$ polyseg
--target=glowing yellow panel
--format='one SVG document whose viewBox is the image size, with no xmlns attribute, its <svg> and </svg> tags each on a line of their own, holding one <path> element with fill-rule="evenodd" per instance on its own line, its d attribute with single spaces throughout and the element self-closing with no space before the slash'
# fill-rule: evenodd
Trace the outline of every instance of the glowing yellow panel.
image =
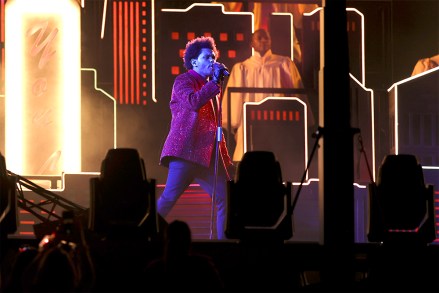
<svg viewBox="0 0 439 293">
<path fill-rule="evenodd" d="M 81 168 L 81 134 L 80 111 L 81 107 L 80 60 L 80 6 L 76 0 L 8 0 L 5 9 L 5 95 L 6 99 L 5 104 L 5 153 L 8 169 L 19 174 L 34 175 L 59 175 L 63 172 L 79 172 Z"/>
</svg>

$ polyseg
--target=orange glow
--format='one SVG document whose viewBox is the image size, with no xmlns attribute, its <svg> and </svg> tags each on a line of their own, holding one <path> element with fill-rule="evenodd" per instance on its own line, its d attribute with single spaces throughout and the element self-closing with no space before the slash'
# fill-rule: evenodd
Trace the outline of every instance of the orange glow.
<svg viewBox="0 0 439 293">
<path fill-rule="evenodd" d="M 11 0 L 6 3 L 5 12 L 5 50 L 6 54 L 5 67 L 5 150 L 6 160 L 10 170 L 18 174 L 57 175 L 64 171 L 76 172 L 81 170 L 81 135 L 80 112 L 81 106 L 80 87 L 80 6 L 76 0 Z"/>
</svg>

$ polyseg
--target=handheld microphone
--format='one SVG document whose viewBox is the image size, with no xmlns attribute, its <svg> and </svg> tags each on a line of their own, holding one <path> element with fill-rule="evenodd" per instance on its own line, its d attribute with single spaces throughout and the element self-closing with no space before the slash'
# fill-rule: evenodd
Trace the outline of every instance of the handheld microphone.
<svg viewBox="0 0 439 293">
<path fill-rule="evenodd" d="M 223 75 L 224 76 L 228 77 L 230 74 L 227 68 L 222 69 L 221 71 Z"/>
<path fill-rule="evenodd" d="M 228 69 L 224 64 L 217 62 L 216 63 L 221 67 L 220 71 L 222 75 L 223 76 L 225 76 L 227 77 L 231 74 L 230 73 Z"/>
</svg>

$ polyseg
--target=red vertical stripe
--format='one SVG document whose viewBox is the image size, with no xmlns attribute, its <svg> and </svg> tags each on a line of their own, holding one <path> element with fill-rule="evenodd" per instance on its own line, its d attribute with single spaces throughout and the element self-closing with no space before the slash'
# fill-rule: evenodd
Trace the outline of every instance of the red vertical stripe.
<svg viewBox="0 0 439 293">
<path fill-rule="evenodd" d="M 117 68 L 118 63 L 117 44 L 118 35 L 117 32 L 117 3 L 113 1 L 113 68 L 114 74 L 113 72 L 114 93 L 114 97 L 117 101 L 119 99 L 118 88 L 118 84 L 117 80 L 118 74 L 118 66 Z"/>
<path fill-rule="evenodd" d="M 4 42 L 5 40 L 5 33 L 4 29 L 5 23 L 5 12 L 4 14 L 5 6 L 5 0 L 0 0 L 0 42 Z"/>
<path fill-rule="evenodd" d="M 129 77 L 130 81 L 128 85 L 130 89 L 129 91 L 131 98 L 131 104 L 134 104 L 135 92 L 134 88 L 136 86 L 134 77 L 134 49 L 136 44 L 135 41 L 134 20 L 135 22 L 134 13 L 134 4 L 135 3 L 131 2 L 129 3 L 130 7 L 130 15 L 128 21 L 129 21 L 130 33 L 130 39 L 127 45 L 129 46 L 130 54 L 129 53 L 130 64 Z"/>
<path fill-rule="evenodd" d="M 138 2 L 136 2 L 136 11 L 135 16 L 136 14 L 135 23 L 135 34 L 136 38 L 135 45 L 135 62 L 136 84 L 137 88 L 136 95 L 137 99 L 136 100 L 137 104 L 140 104 L 140 65 L 139 54 L 140 42 L 139 17 L 140 11 Z"/>
<path fill-rule="evenodd" d="M 0 43 L 4 43 L 5 41 L 5 29 L 4 31 L 5 23 L 5 12 L 4 14 L 5 6 L 5 0 L 0 0 Z M 3 45 L 1 49 L 0 60 L 1 67 L 0 72 L 0 94 L 5 92 L 4 91 L 5 73 L 5 52 L 4 47 Z"/>
<path fill-rule="evenodd" d="M 129 15 L 128 2 L 124 2 L 124 20 L 123 18 L 124 28 L 123 48 L 124 54 L 124 68 L 125 66 L 124 75 L 124 82 L 125 96 L 125 100 L 126 104 L 129 104 L 129 94 L 128 89 L 129 89 L 128 85 L 129 81 L 129 53 L 128 49 L 129 43 L 129 24 L 128 26 Z"/>
<path fill-rule="evenodd" d="M 119 58 L 118 62 L 119 66 L 119 76 L 118 74 L 119 80 L 119 100 L 122 105 L 124 103 L 123 94 L 123 61 L 122 63 L 123 57 L 123 27 L 122 17 L 123 9 L 123 3 L 119 2 L 118 12 L 118 16 L 119 16 L 117 21 L 118 23 L 118 54 Z"/>
<path fill-rule="evenodd" d="M 139 1 L 119 1 L 113 3 L 113 17 L 114 75 L 114 82 L 115 98 L 122 104 L 140 105 L 142 97 L 147 95 L 142 92 L 148 86 L 141 80 L 146 78 L 146 65 L 142 64 L 146 58 L 147 49 L 145 36 L 146 30 L 142 28 L 142 20 L 144 26 L 147 20 L 142 16 L 147 14 L 143 12 L 144 6 L 146 10 L 146 4 Z M 144 106 L 147 101 L 143 101 Z"/>
</svg>

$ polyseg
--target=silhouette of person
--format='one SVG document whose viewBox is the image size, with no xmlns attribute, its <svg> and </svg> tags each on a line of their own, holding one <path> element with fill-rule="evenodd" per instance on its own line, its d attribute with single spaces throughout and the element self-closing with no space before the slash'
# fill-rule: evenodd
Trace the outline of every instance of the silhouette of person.
<svg viewBox="0 0 439 293">
<path fill-rule="evenodd" d="M 32 263 L 26 271 L 25 275 L 24 292 L 77 292 L 79 283 L 79 273 L 70 252 L 62 246 L 56 245 L 39 251 L 39 252 Z"/>
<path fill-rule="evenodd" d="M 2 292 L 23 292 L 24 289 L 23 284 L 24 278 L 24 274 L 27 269 L 38 254 L 38 250 L 34 247 L 25 245 L 27 246 L 20 247 L 19 251 L 15 254 L 12 260 L 12 264 L 11 269 L 5 277 L 5 281 L 2 285 Z"/>
<path fill-rule="evenodd" d="M 190 228 L 185 221 L 175 220 L 167 226 L 163 256 L 150 262 L 145 269 L 147 279 L 146 283 L 147 289 L 151 289 L 155 291 L 198 291 L 209 292 L 222 290 L 224 286 L 218 270 L 210 257 L 192 252 L 192 238 Z"/>
</svg>

